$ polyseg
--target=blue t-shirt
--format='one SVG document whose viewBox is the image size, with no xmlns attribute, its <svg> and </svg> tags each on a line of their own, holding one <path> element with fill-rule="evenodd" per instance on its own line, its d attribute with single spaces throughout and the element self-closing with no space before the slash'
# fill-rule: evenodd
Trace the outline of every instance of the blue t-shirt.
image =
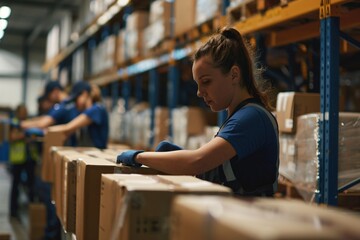
<svg viewBox="0 0 360 240">
<path fill-rule="evenodd" d="M 74 102 L 69 102 L 66 100 L 56 104 L 51 108 L 47 114 L 49 116 L 53 118 L 55 122 L 55 125 L 64 124 L 65 124 L 71 121 L 79 115 L 79 111 L 77 110 Z M 77 142 L 76 135 L 72 134 L 69 139 L 65 143 L 66 146 L 77 146 Z"/>
<path fill-rule="evenodd" d="M 55 122 L 56 125 L 63 124 L 65 124 L 69 122 L 75 118 L 79 115 L 79 113 L 75 106 L 75 103 L 73 102 L 67 102 L 66 100 L 64 101 L 63 101 L 54 105 L 49 111 L 47 115 L 53 118 Z"/>
<path fill-rule="evenodd" d="M 267 195 L 272 195 L 274 190 L 274 186 L 277 185 L 278 169 L 278 159 L 279 153 L 278 146 L 278 131 L 275 118 L 266 109 L 255 103 L 243 107 L 232 115 L 226 122 L 217 135 L 230 143 L 235 150 L 237 155 L 230 159 L 230 166 L 225 163 L 218 167 L 204 174 L 202 178 L 214 182 L 230 187 L 235 194 L 256 196 Z M 232 168 L 233 178 L 228 180 L 228 167 Z"/>
<path fill-rule="evenodd" d="M 109 129 L 109 121 L 108 114 L 105 108 L 100 104 L 96 103 L 91 107 L 90 108 L 85 110 L 83 113 L 87 116 L 92 120 L 92 122 L 88 127 L 88 131 L 93 144 L 95 147 L 103 149 L 106 148 L 108 139 Z"/>
</svg>

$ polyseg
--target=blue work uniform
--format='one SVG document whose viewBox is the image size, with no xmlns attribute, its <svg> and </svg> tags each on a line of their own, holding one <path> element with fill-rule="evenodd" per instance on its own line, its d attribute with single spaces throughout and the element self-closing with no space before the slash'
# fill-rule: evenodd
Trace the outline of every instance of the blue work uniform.
<svg viewBox="0 0 360 240">
<path fill-rule="evenodd" d="M 74 102 L 70 102 L 66 100 L 56 104 L 51 108 L 47 114 L 48 116 L 52 117 L 55 122 L 55 125 L 64 124 L 65 124 L 71 121 L 79 115 L 79 111 L 77 110 Z M 72 134 L 69 139 L 65 144 L 65 145 L 76 146 L 77 144 L 76 138 L 75 134 Z"/>
<path fill-rule="evenodd" d="M 224 139 L 232 145 L 236 152 L 235 156 L 221 165 L 199 176 L 200 178 L 230 187 L 235 194 L 245 196 L 272 196 L 276 190 L 279 164 L 279 151 L 278 128 L 275 117 L 262 105 L 260 100 L 254 98 L 250 98 L 241 103 L 236 109 L 234 113 L 226 120 L 215 137 L 220 137 Z"/>
<path fill-rule="evenodd" d="M 88 133 L 94 147 L 102 149 L 106 148 L 108 139 L 109 131 L 109 119 L 108 114 L 104 106 L 98 103 L 94 103 L 90 108 L 86 109 L 83 113 L 84 114 L 91 119 L 92 122 L 87 128 Z"/>
</svg>

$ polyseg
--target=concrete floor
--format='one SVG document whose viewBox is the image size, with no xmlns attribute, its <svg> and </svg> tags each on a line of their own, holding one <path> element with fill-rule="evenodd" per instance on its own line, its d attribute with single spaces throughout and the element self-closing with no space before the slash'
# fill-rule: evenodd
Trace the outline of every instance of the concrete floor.
<svg viewBox="0 0 360 240">
<path fill-rule="evenodd" d="M 20 219 L 9 218 L 9 204 L 11 181 L 11 177 L 10 173 L 6 170 L 6 164 L 0 163 L 0 239 L 2 239 L 1 234 L 10 234 L 12 240 L 28 240 L 28 224 L 27 209 L 26 211 L 27 206 L 25 196 L 20 195 L 20 204 L 21 208 L 20 213 Z"/>
</svg>

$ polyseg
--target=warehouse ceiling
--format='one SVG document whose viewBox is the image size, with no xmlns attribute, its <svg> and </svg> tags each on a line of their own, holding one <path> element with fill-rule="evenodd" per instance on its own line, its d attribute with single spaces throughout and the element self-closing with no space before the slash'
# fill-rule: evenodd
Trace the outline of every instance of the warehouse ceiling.
<svg viewBox="0 0 360 240">
<path fill-rule="evenodd" d="M 5 31 L 5 35 L 0 41 L 0 49 L 11 51 L 21 51 L 26 43 L 31 51 L 38 51 L 44 52 L 47 34 L 53 25 L 60 22 L 60 19 L 68 12 L 74 13 L 78 11 L 80 0 L 1 0 L 0 6 L 7 6 L 11 8 L 11 14 L 8 20 L 8 25 Z"/>
</svg>

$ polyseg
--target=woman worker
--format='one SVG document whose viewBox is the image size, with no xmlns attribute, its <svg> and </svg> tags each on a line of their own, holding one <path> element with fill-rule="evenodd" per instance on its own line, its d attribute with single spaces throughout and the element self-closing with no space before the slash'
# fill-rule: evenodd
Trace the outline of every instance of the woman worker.
<svg viewBox="0 0 360 240">
<path fill-rule="evenodd" d="M 227 118 L 216 135 L 210 142 L 195 150 L 182 150 L 178 147 L 168 142 L 163 142 L 158 145 L 155 152 L 145 152 L 137 150 L 131 150 L 121 153 L 117 158 L 118 163 L 134 166 L 139 166 L 143 164 L 166 173 L 196 175 L 203 179 L 230 187 L 236 195 L 251 196 L 272 196 L 276 190 L 278 174 L 279 155 L 278 130 L 276 119 L 269 111 L 270 107 L 266 93 L 260 90 L 255 79 L 252 57 L 240 33 L 232 28 L 225 28 L 209 39 L 207 43 L 200 47 L 195 54 L 192 70 L 194 79 L 198 86 L 197 95 L 203 98 L 206 104 L 214 111 L 227 110 Z"/>
<path fill-rule="evenodd" d="M 68 137 L 77 130 L 83 127 L 87 126 L 86 130 L 89 135 L 89 140 L 87 146 L 93 146 L 102 149 L 106 148 L 108 139 L 109 129 L 109 124 L 108 115 L 106 110 L 103 105 L 100 104 L 101 96 L 99 88 L 84 81 L 81 81 L 74 84 L 68 101 L 74 101 L 77 109 L 81 113 L 75 118 L 71 121 L 66 124 L 54 126 L 49 128 L 48 130 L 54 132 L 64 132 Z"/>
</svg>

